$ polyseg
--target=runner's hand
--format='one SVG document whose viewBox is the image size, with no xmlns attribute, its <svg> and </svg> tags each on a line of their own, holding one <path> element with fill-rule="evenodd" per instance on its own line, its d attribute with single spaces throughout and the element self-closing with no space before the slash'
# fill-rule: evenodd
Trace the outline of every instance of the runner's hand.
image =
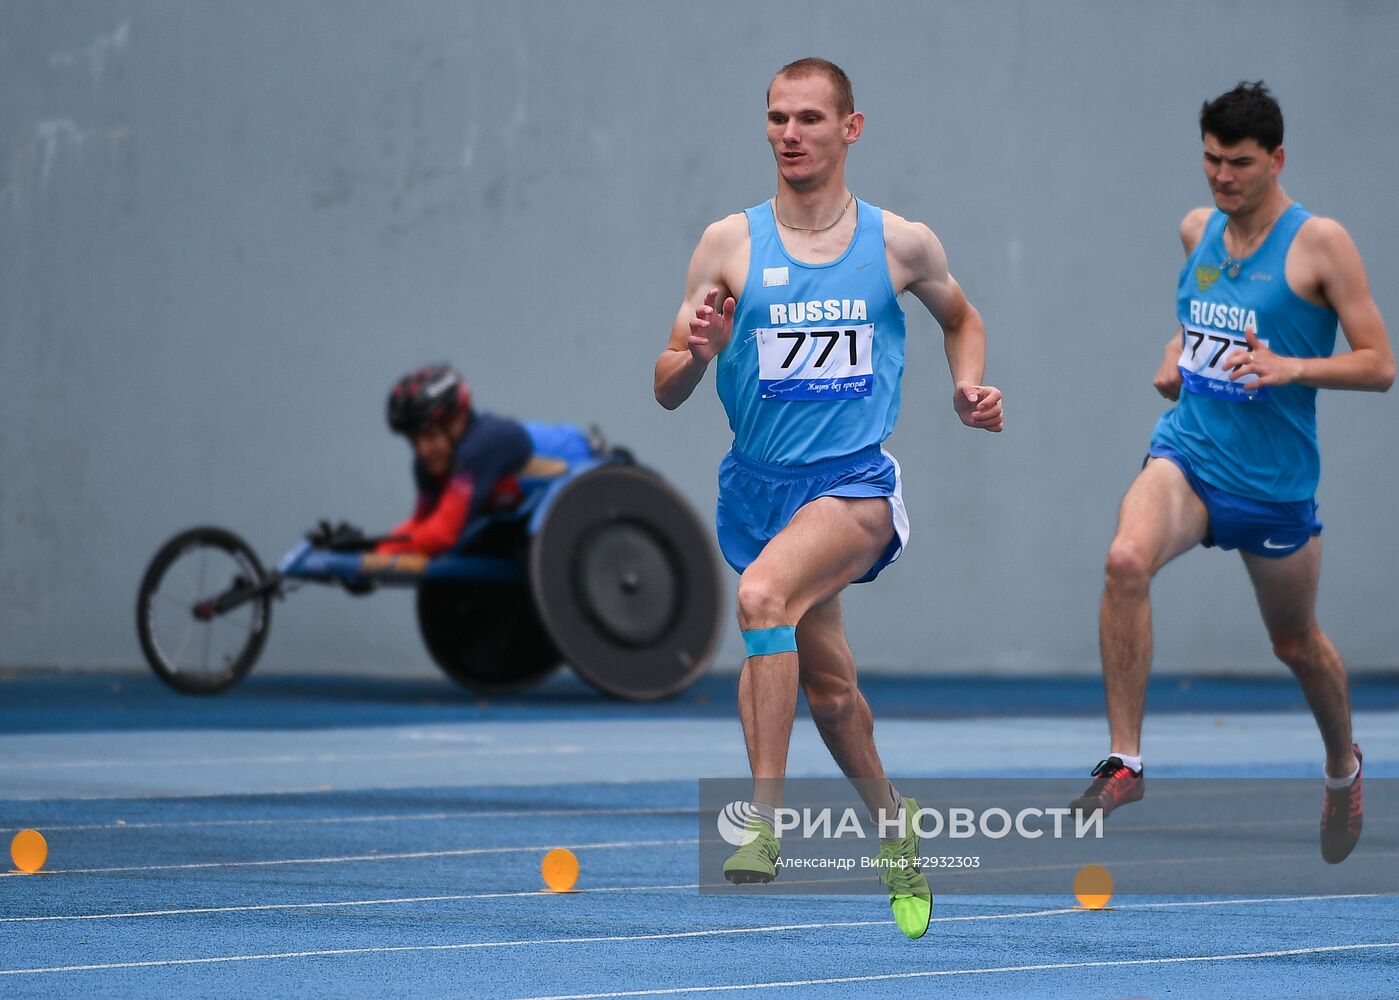
<svg viewBox="0 0 1399 1000">
<path fill-rule="evenodd" d="M 1161 365 L 1153 379 L 1153 386 L 1160 395 L 1169 401 L 1177 401 L 1182 387 L 1183 380 L 1178 363 L 1178 352 L 1169 352 L 1163 360 Z"/>
<path fill-rule="evenodd" d="M 996 432 L 1002 431 L 1004 419 L 1001 391 L 993 386 L 977 386 L 962 382 L 954 389 L 954 407 L 961 421 L 969 427 Z"/>
<path fill-rule="evenodd" d="M 1259 387 L 1271 385 L 1286 385 L 1297 379 L 1298 359 L 1277 355 L 1259 341 L 1253 329 L 1245 329 L 1245 336 L 1248 346 L 1246 350 L 1235 350 L 1225 360 L 1225 369 L 1230 371 L 1229 379 L 1234 381 L 1250 374 L 1258 375 L 1258 379 L 1244 386 L 1247 391 L 1254 391 Z"/>
<path fill-rule="evenodd" d="M 697 360 L 705 364 L 721 353 L 731 339 L 736 302 L 732 296 L 725 299 L 719 311 L 715 308 L 718 303 L 719 289 L 712 289 L 696 312 L 695 317 L 689 320 L 690 335 L 688 341 L 691 354 Z"/>
</svg>

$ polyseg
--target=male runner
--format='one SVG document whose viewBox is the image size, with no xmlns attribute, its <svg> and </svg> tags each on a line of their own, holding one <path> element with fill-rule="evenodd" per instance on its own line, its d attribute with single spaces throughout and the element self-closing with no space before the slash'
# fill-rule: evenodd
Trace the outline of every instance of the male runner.
<svg viewBox="0 0 1399 1000">
<path fill-rule="evenodd" d="M 1326 752 L 1321 852 L 1328 863 L 1344 861 L 1360 837 L 1363 811 L 1360 749 L 1353 744 L 1345 665 L 1315 619 L 1322 529 L 1314 496 L 1320 473 L 1314 401 L 1317 388 L 1385 391 L 1395 378 L 1395 363 L 1382 319 L 1370 294 L 1361 257 L 1347 232 L 1335 221 L 1311 215 L 1288 197 L 1278 181 L 1284 162 L 1282 113 L 1260 81 L 1239 86 L 1203 106 L 1200 117 L 1205 173 L 1217 208 L 1197 208 L 1186 215 L 1179 229 L 1187 260 L 1179 278 L 1177 300 L 1180 328 L 1171 338 L 1153 384 L 1164 397 L 1180 401 L 1158 421 L 1143 469 L 1125 494 L 1107 561 L 1099 634 L 1111 741 L 1110 755 L 1094 769 L 1095 780 L 1073 806 L 1082 810 L 1111 809 L 1143 797 L 1140 736 L 1152 647 L 1149 584 L 1170 560 L 1199 544 L 1241 551 L 1275 653 L 1296 675 L 1320 729 Z M 1338 320 L 1351 351 L 1332 357 Z"/>
<path fill-rule="evenodd" d="M 802 59 L 779 70 L 768 91 L 767 136 L 777 163 L 777 197 L 708 226 L 691 259 L 683 302 L 655 372 L 655 398 L 669 410 L 684 403 L 716 357 L 718 390 L 736 439 L 720 467 L 717 527 L 724 558 L 739 572 L 738 615 L 747 653 L 739 685 L 740 712 L 754 781 L 752 838 L 725 863 L 725 877 L 734 882 L 771 881 L 780 849 L 772 832 L 773 811 L 779 804 L 799 683 L 825 743 L 883 831 L 902 835 L 881 842 L 880 861 L 896 922 L 910 939 L 925 934 L 932 904 L 928 882 L 915 866 L 919 839 L 909 818 L 919 808 L 912 798 L 900 798 L 886 778 L 872 738 L 873 719 L 857 687 L 855 665 L 844 632 L 839 594 L 851 582 L 868 582 L 899 555 L 909 535 L 896 462 L 880 445 L 896 423 L 904 355 L 905 319 L 897 296 L 908 289 L 927 307 L 944 331 L 956 415 L 968 426 L 995 432 L 1002 429 L 1001 392 L 984 384 L 984 323 L 949 272 L 943 248 L 930 229 L 856 199 L 845 186 L 845 160 L 864 127 L 844 71 L 824 59 Z"/>
</svg>

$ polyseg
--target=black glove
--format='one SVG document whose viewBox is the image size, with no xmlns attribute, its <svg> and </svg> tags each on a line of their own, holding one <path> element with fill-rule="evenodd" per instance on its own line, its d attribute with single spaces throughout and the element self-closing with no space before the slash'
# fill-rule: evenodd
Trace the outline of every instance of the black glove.
<svg viewBox="0 0 1399 1000">
<path fill-rule="evenodd" d="M 333 526 L 327 520 L 321 520 L 316 528 L 305 536 L 313 546 L 337 552 L 363 552 L 372 550 L 380 540 L 366 537 L 360 528 L 343 521 Z"/>
</svg>

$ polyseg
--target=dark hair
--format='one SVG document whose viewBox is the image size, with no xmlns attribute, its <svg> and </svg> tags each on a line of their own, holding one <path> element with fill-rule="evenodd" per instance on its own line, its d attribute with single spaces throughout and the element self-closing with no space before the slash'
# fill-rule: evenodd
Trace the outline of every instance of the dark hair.
<svg viewBox="0 0 1399 1000">
<path fill-rule="evenodd" d="M 837 113 L 842 117 L 855 112 L 852 86 L 848 76 L 839 66 L 828 60 L 817 57 L 806 57 L 792 62 L 782 67 L 774 76 L 774 81 L 780 78 L 797 79 L 815 75 L 823 75 L 830 81 L 835 91 L 836 107 Z M 771 83 L 767 90 L 770 99 Z"/>
<path fill-rule="evenodd" d="M 1199 119 L 1202 138 L 1209 133 L 1227 146 L 1252 138 L 1270 153 L 1282 145 L 1284 132 L 1282 112 L 1278 103 L 1261 79 L 1252 83 L 1242 81 L 1236 87 L 1215 99 L 1203 104 Z"/>
</svg>

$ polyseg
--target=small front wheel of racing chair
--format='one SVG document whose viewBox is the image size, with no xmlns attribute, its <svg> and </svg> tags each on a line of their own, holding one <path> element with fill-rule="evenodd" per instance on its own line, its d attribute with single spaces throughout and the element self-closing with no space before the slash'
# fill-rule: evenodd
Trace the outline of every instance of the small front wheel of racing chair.
<svg viewBox="0 0 1399 1000">
<path fill-rule="evenodd" d="M 250 671 L 265 643 L 270 625 L 271 599 L 278 590 L 276 575 L 265 571 L 252 549 L 238 536 L 217 527 L 197 527 L 178 534 L 157 551 L 140 582 L 137 605 L 137 629 L 142 649 L 154 672 L 169 686 L 187 694 L 217 694 L 234 686 Z"/>
</svg>

